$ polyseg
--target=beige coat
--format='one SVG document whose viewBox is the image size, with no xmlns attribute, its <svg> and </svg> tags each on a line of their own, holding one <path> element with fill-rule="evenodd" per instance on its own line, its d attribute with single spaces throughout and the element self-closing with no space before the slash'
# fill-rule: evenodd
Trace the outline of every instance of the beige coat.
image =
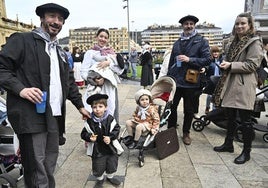
<svg viewBox="0 0 268 188">
<path fill-rule="evenodd" d="M 242 109 L 253 110 L 256 97 L 257 77 L 256 69 L 260 66 L 263 57 L 262 46 L 261 41 L 259 37 L 253 37 L 237 55 L 232 63 L 230 72 L 229 73 L 220 96 L 222 100 L 222 107 L 228 107 Z"/>
</svg>

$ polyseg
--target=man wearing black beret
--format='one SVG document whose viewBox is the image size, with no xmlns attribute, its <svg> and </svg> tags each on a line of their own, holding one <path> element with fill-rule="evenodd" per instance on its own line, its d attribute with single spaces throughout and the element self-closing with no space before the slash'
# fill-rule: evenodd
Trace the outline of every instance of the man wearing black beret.
<svg viewBox="0 0 268 188">
<path fill-rule="evenodd" d="M 68 59 L 64 51 L 58 45 L 57 36 L 69 15 L 68 9 L 53 3 L 49 3 L 36 7 L 36 14 L 40 17 L 41 25 L 31 32 L 19 33 L 15 33 L 10 36 L 0 53 L 0 85 L 4 87 L 7 92 L 7 110 L 9 120 L 19 140 L 22 163 L 24 170 L 25 187 L 33 188 L 34 187 L 44 187 L 55 188 L 54 172 L 59 152 L 59 144 L 64 144 L 64 142 L 59 142 L 59 136 L 65 132 L 66 98 L 72 102 L 82 115 L 84 119 L 89 118 L 90 114 L 85 109 L 82 101 L 82 97 L 74 80 L 73 73 L 69 68 Z M 42 91 L 47 91 L 46 108 L 44 113 L 37 113 L 35 104 L 42 102 Z"/>
<path fill-rule="evenodd" d="M 199 20 L 196 16 L 188 15 L 183 17 L 178 21 L 182 24 L 183 31 L 179 39 L 174 43 L 169 63 L 168 70 L 168 75 L 174 77 L 176 82 L 176 90 L 172 106 L 171 107 L 171 114 L 168 121 L 168 127 L 176 127 L 177 119 L 177 108 L 179 104 L 181 98 L 183 98 L 184 117 L 183 124 L 183 137 L 182 137 L 184 144 L 189 145 L 191 144 L 190 131 L 191 125 L 194 115 L 198 110 L 199 95 L 201 86 L 200 83 L 200 75 L 199 73 L 201 68 L 209 65 L 210 61 L 210 50 L 209 45 L 207 40 L 197 33 L 195 26 Z M 194 79 L 191 79 L 194 77 L 191 75 L 195 75 Z"/>
</svg>

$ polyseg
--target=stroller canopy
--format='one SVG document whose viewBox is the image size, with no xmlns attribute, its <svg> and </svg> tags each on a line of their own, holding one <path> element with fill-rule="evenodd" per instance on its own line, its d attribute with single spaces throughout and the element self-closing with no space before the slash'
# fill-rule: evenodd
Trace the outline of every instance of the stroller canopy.
<svg viewBox="0 0 268 188">
<path fill-rule="evenodd" d="M 158 78 L 153 84 L 151 87 L 152 98 L 153 100 L 157 98 L 161 98 L 163 100 L 167 102 L 172 101 L 174 97 L 176 89 L 176 84 L 173 78 L 168 76 L 165 76 Z"/>
</svg>

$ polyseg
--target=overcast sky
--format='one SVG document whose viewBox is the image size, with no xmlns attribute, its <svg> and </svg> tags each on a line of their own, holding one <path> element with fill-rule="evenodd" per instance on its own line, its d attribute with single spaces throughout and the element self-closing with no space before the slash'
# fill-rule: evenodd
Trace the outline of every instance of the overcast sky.
<svg viewBox="0 0 268 188">
<path fill-rule="evenodd" d="M 199 23 L 207 22 L 215 24 L 216 27 L 221 27 L 225 33 L 231 32 L 236 16 L 240 13 L 244 11 L 244 4 L 245 0 L 129 0 L 129 13 L 130 31 L 141 31 L 154 24 L 163 25 L 170 25 L 178 24 L 178 20 L 182 17 L 189 14 L 196 15 L 199 19 Z M 107 28 L 115 27 L 119 28 L 123 27 L 127 27 L 127 8 L 123 9 L 123 6 L 128 3 L 121 0 L 53 0 L 54 3 L 57 3 L 69 9 L 70 15 L 66 21 L 61 32 L 57 37 L 61 38 L 69 35 L 69 29 L 74 29 L 82 27 L 102 27 Z M 20 22 L 29 23 L 33 22 L 36 26 L 40 26 L 40 19 L 35 13 L 36 6 L 46 3 L 52 2 L 53 1 L 41 0 L 6 0 L 7 18 L 15 20 L 17 14 Z"/>
</svg>

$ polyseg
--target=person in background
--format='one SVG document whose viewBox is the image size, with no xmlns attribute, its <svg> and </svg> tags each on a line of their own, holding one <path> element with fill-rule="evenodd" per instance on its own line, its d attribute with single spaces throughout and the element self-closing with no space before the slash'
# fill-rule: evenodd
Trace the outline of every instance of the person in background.
<svg viewBox="0 0 268 188">
<path fill-rule="evenodd" d="M 120 131 L 120 126 L 112 116 L 107 111 L 107 103 L 108 95 L 104 94 L 95 94 L 90 96 L 87 100 L 87 102 L 92 108 L 91 118 L 87 120 L 84 128 L 82 129 L 81 136 L 82 139 L 89 143 L 87 150 L 87 155 L 91 156 L 92 160 L 92 168 L 93 174 L 97 179 L 96 183 L 94 188 L 99 188 L 103 186 L 104 180 L 104 173 L 106 173 L 108 181 L 112 184 L 116 186 L 121 184 L 120 180 L 113 175 L 117 172 L 118 162 L 118 157 L 115 146 L 112 143 L 112 141 L 117 139 L 119 135 Z"/>
<path fill-rule="evenodd" d="M 171 54 L 172 49 L 172 45 L 171 47 L 167 48 L 163 56 L 163 63 L 162 63 L 159 75 L 159 78 L 163 76 L 166 76 L 168 71 L 168 67 Z"/>
<path fill-rule="evenodd" d="M 210 66 L 207 67 L 205 71 L 206 72 L 206 76 L 209 80 L 211 76 L 220 76 L 220 68 L 219 66 L 222 61 L 222 57 L 220 53 L 220 48 L 219 50 L 218 46 L 212 46 L 210 50 L 211 54 L 211 62 Z M 212 95 L 207 94 L 206 101 L 205 115 L 209 113 L 211 103 Z"/>
<path fill-rule="evenodd" d="M 263 53 L 264 57 L 259 68 L 257 69 L 258 79 L 258 88 L 261 88 L 259 87 L 264 86 L 265 80 L 267 79 L 268 73 L 268 68 L 267 70 L 268 64 L 267 66 L 268 60 L 268 56 L 267 58 L 268 50 L 268 39 L 264 39 L 262 40 L 263 44 Z"/>
<path fill-rule="evenodd" d="M 73 69 L 74 67 L 74 63 L 73 58 L 71 52 L 70 52 L 68 47 L 67 46 L 62 49 L 66 52 L 68 59 L 68 61 L 70 69 Z"/>
<path fill-rule="evenodd" d="M 152 95 L 150 91 L 146 89 L 139 89 L 135 94 L 135 100 L 138 106 L 136 108 L 132 116 L 132 118 L 126 121 L 126 126 L 128 134 L 128 142 L 130 143 L 128 146 L 129 149 L 137 148 L 141 147 L 138 144 L 139 139 L 141 135 L 146 135 L 151 132 L 152 134 L 156 134 L 158 132 L 160 121 L 159 113 L 158 112 L 158 108 L 156 105 L 152 104 Z"/>
<path fill-rule="evenodd" d="M 183 129 L 183 137 L 182 137 L 184 144 L 189 145 L 191 144 L 190 131 L 191 125 L 193 118 L 196 106 L 196 93 L 200 91 L 200 78 L 198 78 L 197 83 L 191 83 L 184 78 L 188 69 L 191 69 L 197 72 L 199 72 L 202 67 L 209 65 L 210 61 L 210 54 L 208 41 L 196 32 L 195 26 L 199 19 L 192 15 L 187 15 L 178 21 L 182 24 L 183 32 L 180 38 L 174 43 L 169 63 L 167 75 L 171 76 L 175 79 L 176 83 L 176 91 L 174 97 L 173 103 L 171 107 L 171 114 L 168 120 L 168 127 L 177 127 L 177 108 L 179 104 L 181 98 L 183 98 L 183 108 L 184 112 Z"/>
<path fill-rule="evenodd" d="M 137 51 L 135 47 L 132 47 L 131 50 L 129 58 L 129 60 L 131 64 L 132 74 L 131 78 L 134 79 L 136 79 L 137 73 L 137 67 L 138 55 Z"/>
<path fill-rule="evenodd" d="M 213 147 L 215 152 L 234 152 L 233 142 L 234 136 L 234 130 L 236 126 L 236 122 L 237 114 L 240 119 L 242 128 L 243 142 L 243 149 L 241 154 L 235 158 L 234 163 L 239 164 L 243 164 L 250 159 L 250 155 L 252 144 L 253 135 L 254 133 L 251 115 L 254 108 L 254 103 L 256 98 L 257 78 L 256 69 L 260 66 L 263 56 L 261 38 L 255 34 L 254 21 L 250 13 L 241 13 L 236 17 L 232 33 L 232 39 L 231 39 L 227 49 L 225 58 L 220 65 L 220 68 L 224 70 L 214 92 L 214 102 L 215 106 L 220 106 L 226 109 L 228 116 L 228 122 L 226 135 L 224 143 L 220 146 Z"/>
<path fill-rule="evenodd" d="M 31 32 L 19 33 L 12 34 L 7 41 L 0 52 L 0 85 L 6 89 L 7 93 L 7 107 L 8 117 L 13 129 L 18 136 L 21 155 L 22 164 L 24 168 L 24 175 L 25 187 L 33 188 L 34 187 L 45 187 L 54 188 L 55 184 L 54 173 L 59 152 L 59 132 L 65 130 L 66 103 L 66 98 L 72 102 L 82 115 L 84 119 L 90 118 L 90 114 L 85 110 L 82 100 L 82 96 L 79 92 L 74 80 L 73 73 L 69 68 L 68 61 L 66 54 L 58 44 L 57 36 L 69 15 L 68 9 L 57 4 L 51 3 L 47 3 L 37 7 L 35 12 L 40 17 L 41 25 Z M 42 102 L 42 91 L 47 91 L 46 110 L 43 114 L 36 113 L 36 103 Z"/>
<path fill-rule="evenodd" d="M 141 77 L 140 84 L 145 88 L 143 89 L 148 89 L 148 86 L 152 85 L 154 80 L 153 75 L 153 67 L 152 62 L 153 58 L 151 52 L 151 48 L 149 44 L 145 44 L 143 47 L 143 51 L 140 57 L 141 65 L 142 66 Z"/>
<path fill-rule="evenodd" d="M 81 66 L 83 59 L 83 54 L 81 52 L 80 48 L 76 46 L 74 46 L 72 52 L 72 56 L 74 64 L 73 70 L 74 72 L 75 81 L 78 86 L 82 88 L 84 85 L 84 81 L 82 77 L 81 76 L 80 69 L 81 71 Z"/>
</svg>

